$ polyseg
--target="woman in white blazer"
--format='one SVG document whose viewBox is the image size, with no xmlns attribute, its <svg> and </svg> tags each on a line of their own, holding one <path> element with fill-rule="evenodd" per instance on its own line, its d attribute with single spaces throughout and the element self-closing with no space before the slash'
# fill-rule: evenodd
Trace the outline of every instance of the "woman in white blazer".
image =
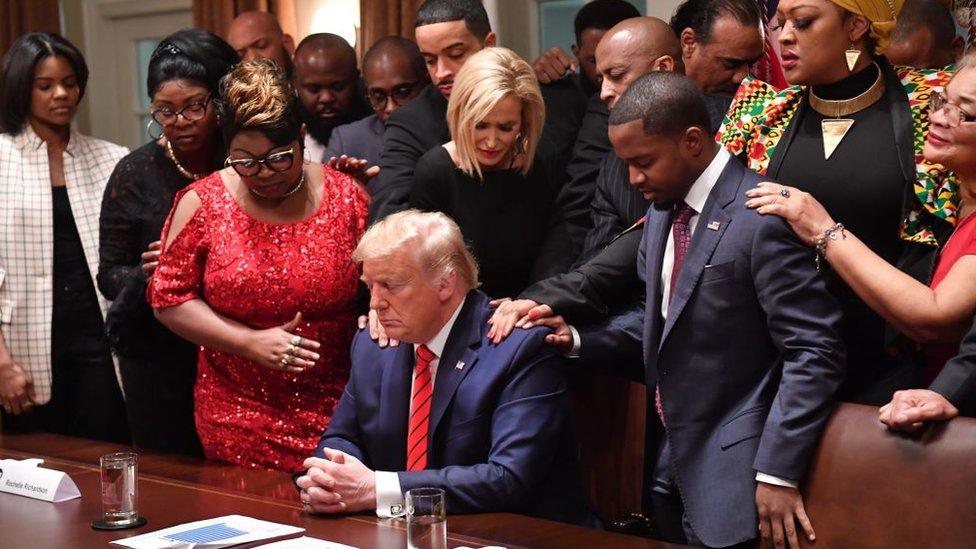
<svg viewBox="0 0 976 549">
<path fill-rule="evenodd" d="M 107 303 L 95 290 L 98 256 L 99 209 L 106 182 L 116 162 L 128 152 L 125 148 L 77 133 L 70 123 L 85 89 L 89 72 L 82 55 L 72 44 L 56 34 L 30 33 L 21 36 L 6 53 L 0 66 L 0 290 L 0 421 L 4 431 L 44 431 L 119 442 L 129 441 L 124 404 L 113 361 L 104 333 L 104 319 Z"/>
</svg>

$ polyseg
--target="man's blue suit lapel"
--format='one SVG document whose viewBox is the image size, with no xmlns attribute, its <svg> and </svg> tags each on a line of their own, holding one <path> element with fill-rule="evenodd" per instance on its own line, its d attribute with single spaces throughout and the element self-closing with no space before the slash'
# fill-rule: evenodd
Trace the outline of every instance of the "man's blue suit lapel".
<svg viewBox="0 0 976 549">
<path fill-rule="evenodd" d="M 428 445 L 433 440 L 436 430 L 460 383 L 475 365 L 477 358 L 476 350 L 482 343 L 485 319 L 483 313 L 487 299 L 483 294 L 473 291 L 469 293 L 450 333 L 442 355 L 439 361 L 433 392 L 429 424 Z M 433 455 L 430 451 L 428 446 L 429 455 Z"/>
<path fill-rule="evenodd" d="M 662 347 L 676 321 L 679 317 L 692 294 L 707 264 L 731 221 L 731 216 L 724 210 L 734 199 L 742 178 L 744 168 L 734 159 L 729 159 L 711 192 L 702 211 L 699 216 L 688 254 L 685 258 L 677 281 L 672 281 L 673 288 L 671 300 L 668 307 L 668 314 L 658 348 Z"/>
<path fill-rule="evenodd" d="M 377 438 L 384 447 L 384 453 L 391 464 L 397 465 L 396 470 L 406 469 L 406 446 L 411 387 L 414 365 L 413 346 L 402 342 L 395 352 L 392 362 L 383 369 L 381 384 L 379 428 L 381 433 Z"/>
</svg>

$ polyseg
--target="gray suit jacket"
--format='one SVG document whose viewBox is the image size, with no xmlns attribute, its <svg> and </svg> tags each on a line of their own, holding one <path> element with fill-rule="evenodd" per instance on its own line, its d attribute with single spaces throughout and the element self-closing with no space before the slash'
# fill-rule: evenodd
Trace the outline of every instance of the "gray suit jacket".
<svg viewBox="0 0 976 549">
<path fill-rule="evenodd" d="M 334 156 L 338 157 L 344 154 L 348 156 L 367 160 L 370 166 L 378 165 L 380 153 L 382 149 L 382 142 L 384 126 L 377 116 L 373 114 L 363 119 L 339 126 L 333 130 L 327 146 L 324 161 Z"/>
<path fill-rule="evenodd" d="M 671 446 L 671 471 L 695 533 L 708 546 L 732 545 L 757 537 L 756 471 L 784 478 L 802 480 L 832 406 L 834 395 L 844 376 L 845 350 L 837 329 L 842 316 L 838 304 L 826 289 L 825 278 L 815 270 L 813 250 L 802 244 L 782 218 L 762 216 L 744 207 L 744 192 L 762 179 L 732 158 L 726 166 L 708 198 L 672 294 L 667 319 L 661 318 L 661 273 L 664 248 L 671 228 L 671 211 L 650 207 L 638 256 L 638 276 L 645 281 L 647 295 L 643 335 L 646 382 L 650 392 L 658 383 L 668 424 L 664 433 Z M 649 404 L 649 457 L 660 440 L 661 426 Z"/>
</svg>

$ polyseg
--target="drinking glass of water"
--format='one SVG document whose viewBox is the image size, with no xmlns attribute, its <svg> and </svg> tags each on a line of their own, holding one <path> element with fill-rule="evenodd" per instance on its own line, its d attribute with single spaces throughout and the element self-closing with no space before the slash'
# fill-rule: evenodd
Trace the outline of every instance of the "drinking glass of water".
<svg viewBox="0 0 976 549">
<path fill-rule="evenodd" d="M 434 488 L 417 488 L 406 491 L 406 517 L 408 537 L 408 549 L 447 549 L 445 493 L 442 489 Z"/>
<path fill-rule="evenodd" d="M 122 529 L 144 524 L 146 520 L 139 518 L 137 507 L 138 500 L 137 485 L 137 454 L 124 452 L 104 455 L 100 458 L 101 480 L 101 494 L 103 515 L 101 520 L 93 522 L 93 526 L 100 529 Z"/>
</svg>

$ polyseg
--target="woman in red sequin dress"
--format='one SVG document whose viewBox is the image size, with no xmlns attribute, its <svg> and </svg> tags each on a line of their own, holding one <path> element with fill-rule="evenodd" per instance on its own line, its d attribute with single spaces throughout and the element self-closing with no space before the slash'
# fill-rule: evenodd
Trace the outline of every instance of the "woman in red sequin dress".
<svg viewBox="0 0 976 549">
<path fill-rule="evenodd" d="M 362 188 L 349 177 L 331 169 L 302 162 L 302 138 L 294 96 L 282 73 L 269 61 L 244 62 L 223 80 L 218 108 L 229 152 L 228 167 L 192 184 L 180 194 L 163 231 L 164 250 L 148 291 L 158 318 L 174 332 L 202 346 L 195 389 L 195 421 L 207 457 L 250 467 L 296 471 L 313 451 L 343 391 L 349 371 L 348 349 L 353 335 L 358 272 L 350 256 L 365 228 L 368 198 Z"/>
</svg>

